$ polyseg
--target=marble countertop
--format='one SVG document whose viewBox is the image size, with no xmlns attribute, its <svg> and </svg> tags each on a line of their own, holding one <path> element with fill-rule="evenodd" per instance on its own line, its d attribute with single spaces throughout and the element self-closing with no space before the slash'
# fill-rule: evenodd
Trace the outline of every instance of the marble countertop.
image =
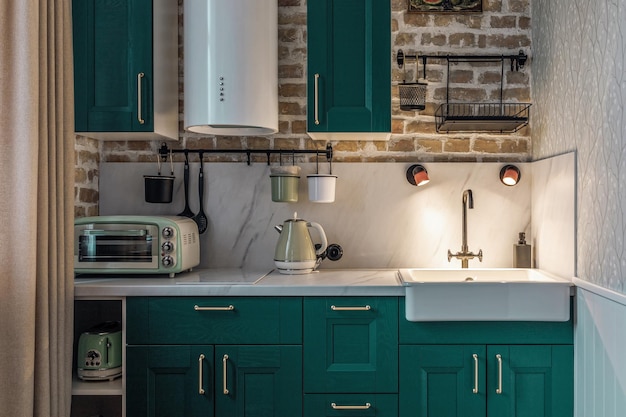
<svg viewBox="0 0 626 417">
<path fill-rule="evenodd" d="M 397 269 L 322 269 L 306 275 L 284 275 L 274 271 L 251 271 L 233 268 L 234 269 L 203 269 L 179 274 L 174 277 L 151 275 L 147 276 L 125 275 L 78 275 L 75 280 L 75 297 L 93 298 L 100 297 L 144 296 L 405 296 L 405 290 L 399 278 Z"/>
</svg>

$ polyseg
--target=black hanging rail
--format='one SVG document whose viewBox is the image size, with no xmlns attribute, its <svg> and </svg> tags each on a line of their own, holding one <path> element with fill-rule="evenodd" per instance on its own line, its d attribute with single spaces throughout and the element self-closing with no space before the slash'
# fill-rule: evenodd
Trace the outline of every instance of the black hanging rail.
<svg viewBox="0 0 626 417">
<path fill-rule="evenodd" d="M 332 162 L 333 152 L 332 144 L 328 144 L 324 150 L 296 150 L 274 149 L 191 149 L 170 149 L 165 142 L 163 143 L 158 151 L 161 158 L 166 159 L 170 154 L 177 153 L 182 153 L 187 154 L 192 153 L 196 153 L 200 155 L 213 153 L 214 154 L 247 154 L 247 165 L 251 165 L 251 154 L 265 154 L 267 157 L 267 165 L 270 165 L 270 156 L 273 154 L 279 154 L 282 159 L 282 155 L 289 155 L 293 157 L 297 154 L 315 154 L 319 159 L 319 155 L 324 155 L 329 162 Z"/>
</svg>

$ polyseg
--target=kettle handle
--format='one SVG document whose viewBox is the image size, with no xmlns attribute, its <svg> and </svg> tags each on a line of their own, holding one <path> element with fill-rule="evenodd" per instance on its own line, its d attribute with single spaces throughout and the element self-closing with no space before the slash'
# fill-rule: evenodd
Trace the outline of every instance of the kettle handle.
<svg viewBox="0 0 626 417">
<path fill-rule="evenodd" d="M 318 231 L 322 242 L 321 243 L 321 247 L 314 252 L 318 256 L 322 254 L 326 249 L 328 245 L 327 238 L 324 231 L 322 227 L 319 223 L 313 222 L 308 222 L 307 225 L 308 227 L 312 227 Z"/>
</svg>

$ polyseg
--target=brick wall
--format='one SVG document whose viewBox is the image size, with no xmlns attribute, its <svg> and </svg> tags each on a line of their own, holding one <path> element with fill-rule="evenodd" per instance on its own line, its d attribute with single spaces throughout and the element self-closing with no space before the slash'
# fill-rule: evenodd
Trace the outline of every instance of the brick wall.
<svg viewBox="0 0 626 417">
<path fill-rule="evenodd" d="M 502 135 L 477 133 L 441 134 L 435 132 L 434 113 L 437 106 L 445 101 L 446 70 L 444 61 L 427 64 L 428 93 L 426 109 L 420 112 L 400 110 L 397 83 L 405 79 L 412 80 L 415 75 L 415 63 L 408 63 L 406 75 L 398 67 L 395 59 L 397 50 L 401 49 L 408 54 L 516 54 L 521 48 L 532 57 L 531 46 L 530 0 L 483 0 L 483 12 L 479 14 L 406 14 L 407 0 L 391 0 L 392 24 L 392 136 L 389 142 L 371 142 L 355 141 L 334 143 L 335 161 L 524 161 L 529 159 L 531 150 L 530 127 L 513 134 Z M 180 78 L 180 142 L 172 146 L 194 148 L 247 148 L 306 149 L 324 148 L 325 143 L 309 139 L 306 133 L 306 0 L 277 0 L 279 5 L 278 33 L 279 39 L 279 133 L 268 137 L 205 137 L 184 132 L 182 128 L 183 101 L 182 97 L 183 77 Z M 451 69 L 451 98 L 458 97 L 464 100 L 497 101 L 500 87 L 500 64 L 460 64 Z M 103 161 L 153 161 L 160 143 L 127 141 L 97 143 L 82 141 L 77 148 L 82 146 L 99 155 Z M 505 67 L 505 101 L 527 102 L 531 100 L 530 87 L 530 60 L 523 72 L 512 72 Z M 77 167 L 77 184 L 81 168 L 88 173 L 85 186 L 77 185 L 81 199 L 97 186 L 97 171 Z M 210 155 L 206 159 L 225 161 L 240 160 L 238 155 Z M 182 0 L 179 1 L 180 21 L 182 25 Z M 179 30 L 181 52 L 183 43 L 181 26 Z M 183 74 L 182 55 L 179 60 L 180 73 Z"/>
</svg>

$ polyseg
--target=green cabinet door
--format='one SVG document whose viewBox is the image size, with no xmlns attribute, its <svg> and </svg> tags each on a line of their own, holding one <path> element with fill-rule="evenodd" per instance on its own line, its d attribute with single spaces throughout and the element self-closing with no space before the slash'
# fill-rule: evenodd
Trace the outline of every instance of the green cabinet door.
<svg viewBox="0 0 626 417">
<path fill-rule="evenodd" d="M 486 346 L 480 345 L 400 345 L 400 417 L 481 417 L 486 415 L 486 380 L 485 376 Z"/>
<path fill-rule="evenodd" d="M 216 346 L 215 355 L 216 366 L 215 379 L 216 412 L 217 416 L 242 417 L 281 416 L 302 416 L 302 346 L 281 345 L 283 346 Z"/>
<path fill-rule="evenodd" d="M 571 345 L 401 345 L 400 350 L 400 417 L 480 417 L 485 416 L 508 417 L 573 417 L 573 349 Z"/>
<path fill-rule="evenodd" d="M 398 300 L 394 297 L 307 297 L 304 301 L 304 387 L 306 393 L 397 393 L 398 385 Z"/>
<path fill-rule="evenodd" d="M 307 122 L 309 132 L 390 132 L 391 126 L 391 15 L 390 0 L 318 0 L 308 2 L 307 13 L 308 61 Z"/>
<path fill-rule="evenodd" d="M 101 0 L 73 0 L 73 10 L 74 67 L 75 83 L 75 131 L 80 132 L 149 132 L 153 130 L 152 106 L 152 0 L 133 0 L 123 1 Z"/>
<path fill-rule="evenodd" d="M 214 372 L 212 346 L 128 346 L 126 358 L 126 406 L 127 410 L 126 415 L 135 417 L 146 416 L 172 417 L 179 416 L 193 417 L 197 416 L 208 417 L 214 416 L 214 397 L 212 376 Z"/>
<path fill-rule="evenodd" d="M 573 345 L 512 345 L 510 346 L 488 346 L 488 399 L 487 416 L 518 417 L 573 417 Z"/>
</svg>

